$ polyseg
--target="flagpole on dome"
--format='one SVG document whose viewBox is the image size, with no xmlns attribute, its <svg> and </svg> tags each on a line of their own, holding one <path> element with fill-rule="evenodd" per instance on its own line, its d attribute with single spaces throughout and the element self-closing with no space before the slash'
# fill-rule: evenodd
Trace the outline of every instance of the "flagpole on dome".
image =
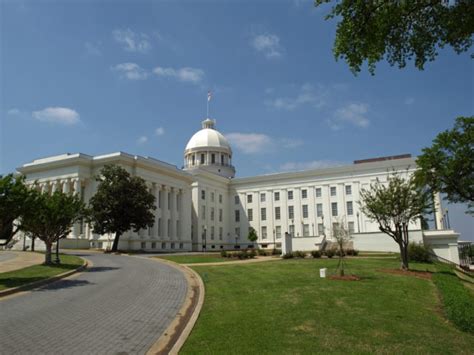
<svg viewBox="0 0 474 355">
<path fill-rule="evenodd" d="M 207 100 L 207 118 L 211 117 L 209 115 L 209 103 L 212 97 L 212 94 L 210 90 L 208 91 Z"/>
</svg>

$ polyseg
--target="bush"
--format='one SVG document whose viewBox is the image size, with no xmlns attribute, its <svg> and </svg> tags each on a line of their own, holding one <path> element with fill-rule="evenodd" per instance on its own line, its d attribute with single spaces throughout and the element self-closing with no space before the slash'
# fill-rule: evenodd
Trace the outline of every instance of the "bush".
<svg viewBox="0 0 474 355">
<path fill-rule="evenodd" d="M 293 253 L 287 253 L 282 256 L 284 260 L 285 259 L 290 259 L 294 257 Z"/>
<path fill-rule="evenodd" d="M 345 249 L 346 255 L 351 256 L 357 256 L 359 253 L 359 251 L 354 249 L 347 249 L 346 251 Z"/>
<path fill-rule="evenodd" d="M 273 249 L 272 251 L 272 255 L 281 255 L 282 252 L 281 249 Z"/>
<path fill-rule="evenodd" d="M 247 257 L 250 258 L 255 258 L 256 254 L 255 250 L 251 249 L 253 250 L 251 250 L 247 253 Z"/>
<path fill-rule="evenodd" d="M 444 311 L 448 319 L 454 323 L 458 328 L 464 331 L 469 332 L 474 334 L 474 299 L 467 288 L 463 285 L 451 269 L 446 271 L 438 272 L 433 275 L 433 280 L 439 291 L 442 300 Z"/>
<path fill-rule="evenodd" d="M 306 254 L 302 251 L 295 251 L 292 253 L 295 258 L 305 258 Z"/>
<path fill-rule="evenodd" d="M 221 257 L 228 257 L 227 252 L 224 250 L 223 249 L 220 253 Z"/>
<path fill-rule="evenodd" d="M 346 251 L 342 251 L 342 254 L 341 252 L 338 248 L 335 252 L 336 257 L 337 256 L 341 256 L 341 253 L 343 257 L 344 256 L 346 255 Z"/>
<path fill-rule="evenodd" d="M 311 254 L 313 258 L 321 258 L 321 252 L 318 250 L 314 250 L 310 252 L 312 253 Z"/>
<path fill-rule="evenodd" d="M 324 254 L 329 258 L 332 258 L 335 254 L 334 250 L 330 249 L 326 250 Z"/>
<path fill-rule="evenodd" d="M 426 247 L 421 243 L 417 243 L 411 242 L 408 246 L 408 255 L 409 261 L 412 261 L 426 263 L 430 263 L 432 262 L 430 252 L 428 248 Z"/>
<path fill-rule="evenodd" d="M 257 254 L 260 256 L 266 256 L 267 254 L 265 250 L 263 249 L 257 249 Z"/>
</svg>

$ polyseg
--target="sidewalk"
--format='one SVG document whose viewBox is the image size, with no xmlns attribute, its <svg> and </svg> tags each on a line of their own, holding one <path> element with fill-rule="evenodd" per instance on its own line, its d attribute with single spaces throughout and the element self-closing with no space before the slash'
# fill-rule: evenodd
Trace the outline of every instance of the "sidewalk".
<svg viewBox="0 0 474 355">
<path fill-rule="evenodd" d="M 43 263 L 44 261 L 44 255 L 39 253 L 32 252 L 12 251 L 0 251 L 0 273 L 12 271 Z"/>
</svg>

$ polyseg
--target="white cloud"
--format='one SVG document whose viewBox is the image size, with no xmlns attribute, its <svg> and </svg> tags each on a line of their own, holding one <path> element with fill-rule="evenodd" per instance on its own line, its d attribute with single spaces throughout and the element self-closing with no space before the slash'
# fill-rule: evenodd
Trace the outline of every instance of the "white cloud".
<svg viewBox="0 0 474 355">
<path fill-rule="evenodd" d="M 123 49 L 130 52 L 135 52 L 144 53 L 148 52 L 151 47 L 150 41 L 149 40 L 149 36 L 143 33 L 138 33 L 134 32 L 130 29 L 117 29 L 112 32 L 113 37 L 115 41 L 122 45 Z"/>
<path fill-rule="evenodd" d="M 340 166 L 345 164 L 343 162 L 327 160 L 313 160 L 315 161 L 301 162 L 288 162 L 280 166 L 280 171 L 298 171 L 305 170 L 322 169 L 326 168 Z"/>
<path fill-rule="evenodd" d="M 142 80 L 147 78 L 148 74 L 145 70 L 135 63 L 122 63 L 110 68 L 114 71 L 118 72 L 121 77 L 124 78 L 131 80 Z"/>
<path fill-rule="evenodd" d="M 85 42 L 84 46 L 86 54 L 90 56 L 101 56 L 102 54 L 102 53 L 100 49 L 100 43 Z"/>
<path fill-rule="evenodd" d="M 335 130 L 342 128 L 346 124 L 351 124 L 351 125 L 363 128 L 368 127 L 370 122 L 367 115 L 369 108 L 368 104 L 362 103 L 352 103 L 336 110 L 332 119 L 328 120 L 330 127 Z"/>
<path fill-rule="evenodd" d="M 412 97 L 409 97 L 405 99 L 404 103 L 407 105 L 412 105 L 415 101 L 416 100 Z"/>
<path fill-rule="evenodd" d="M 20 115 L 21 113 L 21 111 L 17 108 L 13 108 L 7 111 L 7 115 Z"/>
<path fill-rule="evenodd" d="M 74 110 L 69 108 L 61 107 L 49 107 L 42 110 L 32 112 L 32 117 L 42 122 L 56 123 L 60 124 L 69 125 L 74 125 L 80 122 L 80 117 L 78 113 Z"/>
<path fill-rule="evenodd" d="M 251 41 L 251 45 L 259 52 L 263 54 L 268 58 L 277 58 L 281 56 L 283 51 L 283 48 L 280 43 L 280 39 L 277 35 L 273 34 L 260 34 L 254 36 Z"/>
<path fill-rule="evenodd" d="M 144 136 L 142 136 L 137 139 L 137 144 L 142 145 L 148 142 L 148 137 Z"/>
<path fill-rule="evenodd" d="M 177 68 L 172 68 L 168 67 L 168 68 L 158 66 L 152 70 L 157 76 L 162 77 L 167 77 L 174 78 L 180 81 L 185 82 L 198 83 L 202 81 L 205 75 L 204 71 L 200 69 L 196 68 L 189 67 Z"/>
<path fill-rule="evenodd" d="M 249 154 L 264 153 L 277 150 L 281 148 L 291 149 L 299 147 L 305 143 L 302 140 L 289 138 L 274 138 L 262 133 L 245 133 L 235 132 L 233 133 L 229 133 L 225 135 L 231 145 L 245 154 Z"/>
<path fill-rule="evenodd" d="M 279 97 L 272 99 L 267 99 L 264 103 L 268 106 L 277 109 L 289 110 L 293 110 L 298 108 L 304 105 L 311 105 L 317 108 L 323 107 L 326 103 L 327 97 L 327 92 L 321 85 L 316 88 L 310 84 L 305 84 L 300 87 L 298 94 L 294 97 Z"/>
<path fill-rule="evenodd" d="M 155 129 L 155 133 L 157 136 L 161 136 L 164 135 L 165 131 L 163 127 L 159 127 Z"/>
</svg>

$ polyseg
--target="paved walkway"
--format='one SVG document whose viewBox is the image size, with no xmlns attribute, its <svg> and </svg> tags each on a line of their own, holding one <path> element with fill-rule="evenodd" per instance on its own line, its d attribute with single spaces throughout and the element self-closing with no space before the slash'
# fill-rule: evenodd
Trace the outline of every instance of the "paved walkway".
<svg viewBox="0 0 474 355">
<path fill-rule="evenodd" d="M 86 258 L 94 264 L 88 271 L 16 297 L 0 300 L 0 354 L 144 354 L 161 335 L 176 315 L 184 301 L 187 290 L 187 282 L 180 271 L 163 263 L 142 258 L 94 253 L 76 253 Z"/>
<path fill-rule="evenodd" d="M 34 265 L 40 264 L 44 262 L 44 255 L 37 253 L 33 252 L 11 251 L 0 251 L 0 273 L 7 272 L 28 267 Z"/>
</svg>

